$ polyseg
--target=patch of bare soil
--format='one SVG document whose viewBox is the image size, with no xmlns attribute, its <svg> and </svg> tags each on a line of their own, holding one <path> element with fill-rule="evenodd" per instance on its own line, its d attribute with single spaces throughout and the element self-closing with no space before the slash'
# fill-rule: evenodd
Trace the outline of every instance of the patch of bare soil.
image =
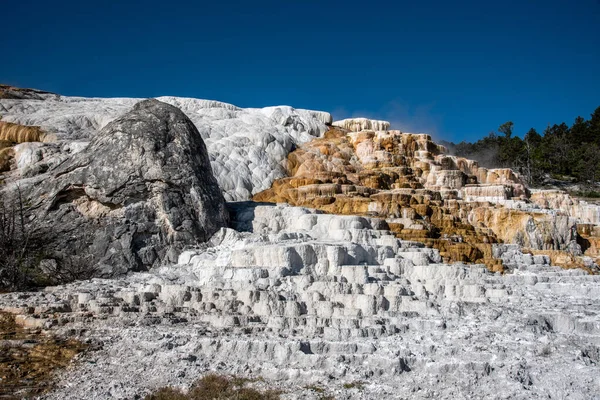
<svg viewBox="0 0 600 400">
<path fill-rule="evenodd" d="M 44 334 L 39 330 L 32 330 L 24 329 L 15 323 L 14 315 L 0 312 L 0 399 L 25 399 L 40 395 L 52 388 L 56 372 L 68 366 L 73 358 L 87 347 L 83 344 L 73 339 L 62 339 Z"/>
</svg>

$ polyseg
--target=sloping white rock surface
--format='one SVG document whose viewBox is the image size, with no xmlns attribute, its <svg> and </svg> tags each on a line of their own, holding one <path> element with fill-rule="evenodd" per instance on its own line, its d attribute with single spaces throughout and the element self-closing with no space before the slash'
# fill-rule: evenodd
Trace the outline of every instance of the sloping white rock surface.
<svg viewBox="0 0 600 400">
<path fill-rule="evenodd" d="M 334 126 L 349 130 L 353 132 L 359 132 L 364 130 L 383 131 L 387 131 L 390 127 L 390 123 L 387 121 L 377 120 L 373 120 L 365 118 L 350 118 L 342 120 L 335 121 L 331 124 Z"/>
<path fill-rule="evenodd" d="M 288 153 L 296 146 L 322 134 L 332 121 L 330 113 L 297 109 L 288 106 L 270 107 L 260 109 L 240 108 L 230 104 L 215 101 L 165 96 L 157 99 L 180 108 L 195 124 L 207 146 L 214 174 L 223 190 L 226 200 L 247 200 L 255 193 L 269 188 L 274 180 L 285 176 L 283 165 Z M 40 126 L 59 141 L 83 143 L 110 122 L 131 109 L 135 104 L 144 99 L 122 98 L 92 98 L 51 96 L 43 100 L 15 99 L 0 99 L 0 115 L 3 121 Z"/>
<path fill-rule="evenodd" d="M 522 254 L 517 246 L 497 245 L 494 254 L 512 264 L 512 274 L 490 274 L 484 266 L 442 265 L 437 251 L 395 238 L 379 220 L 361 217 L 326 215 L 302 208 L 242 203 L 232 207 L 235 228 L 249 232 L 222 229 L 204 247 L 182 253 L 178 265 L 118 280 L 94 280 L 33 292 L 0 295 L 0 309 L 19 313 L 19 320 L 29 326 L 51 327 L 54 332 L 76 335 L 100 347 L 63 375 L 57 389 L 48 399 L 130 399 L 163 385 L 187 386 L 207 371 L 265 378 L 268 385 L 285 389 L 284 399 L 316 399 L 320 395 L 303 387 L 310 384 L 320 386 L 337 399 L 432 398 L 459 399 L 486 398 L 506 399 L 593 398 L 600 392 L 600 276 L 591 276 L 580 270 L 565 270 L 550 266 L 548 257 Z M 354 381 L 366 382 L 363 390 L 342 387 Z"/>
</svg>

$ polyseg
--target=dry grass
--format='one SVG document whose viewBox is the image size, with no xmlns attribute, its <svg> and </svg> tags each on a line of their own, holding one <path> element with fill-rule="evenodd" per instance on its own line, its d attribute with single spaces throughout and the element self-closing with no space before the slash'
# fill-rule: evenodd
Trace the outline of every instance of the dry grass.
<svg viewBox="0 0 600 400">
<path fill-rule="evenodd" d="M 146 396 L 144 400 L 187 400 L 190 398 L 180 390 L 168 387 L 166 388 L 162 388 L 151 394 Z"/>
<path fill-rule="evenodd" d="M 13 315 L 0 312 L 0 379 L 0 399 L 30 398 L 41 395 L 53 386 L 53 380 L 56 370 L 66 367 L 71 361 L 74 356 L 85 349 L 85 345 L 74 340 L 65 340 L 46 336 L 37 331 L 26 330 L 17 325 Z"/>
<path fill-rule="evenodd" d="M 352 382 L 343 384 L 343 387 L 346 389 L 352 389 L 357 388 L 355 389 L 362 390 L 364 387 L 365 383 L 361 381 L 356 381 Z"/>
<path fill-rule="evenodd" d="M 317 393 L 321 393 L 321 394 L 325 392 L 325 391 L 326 390 L 321 387 L 314 385 L 304 386 L 305 389 L 313 391 Z"/>
<path fill-rule="evenodd" d="M 252 388 L 243 387 L 248 383 L 262 381 L 262 379 L 251 379 L 235 377 L 230 378 L 225 376 L 213 374 L 209 374 L 197 381 L 187 393 L 181 391 L 170 387 L 160 389 L 146 396 L 144 400 L 208 400 L 212 399 L 225 400 L 278 400 L 280 397 L 280 392 L 271 390 L 262 391 Z"/>
</svg>

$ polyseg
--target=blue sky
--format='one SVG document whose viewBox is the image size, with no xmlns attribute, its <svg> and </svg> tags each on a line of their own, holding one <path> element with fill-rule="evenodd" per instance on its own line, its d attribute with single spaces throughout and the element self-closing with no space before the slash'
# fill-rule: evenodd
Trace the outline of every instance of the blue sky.
<svg viewBox="0 0 600 400">
<path fill-rule="evenodd" d="M 335 119 L 360 116 L 390 120 L 397 129 L 432 133 L 436 138 L 454 141 L 478 139 L 509 119 L 515 122 L 515 131 L 521 135 L 531 127 L 543 130 L 548 123 L 571 122 L 578 114 L 587 118 L 600 103 L 600 0 L 442 1 L 205 1 L 18 1 L 5 2 L 1 7 L 3 30 L 0 82 L 18 86 L 38 88 L 66 95 L 109 97 L 146 97 L 169 95 L 216 99 L 248 108 L 284 104 L 333 112 Z"/>
</svg>

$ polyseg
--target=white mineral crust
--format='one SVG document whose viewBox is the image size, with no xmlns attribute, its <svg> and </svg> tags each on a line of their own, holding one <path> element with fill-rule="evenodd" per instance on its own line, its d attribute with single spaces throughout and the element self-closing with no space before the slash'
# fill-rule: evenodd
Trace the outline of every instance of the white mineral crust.
<svg viewBox="0 0 600 400">
<path fill-rule="evenodd" d="M 222 228 L 205 246 L 182 253 L 178 264 L 116 280 L 95 279 L 47 289 L 36 293 L 16 293 L 0 295 L 0 309 L 16 312 L 24 325 L 46 327 L 58 334 L 70 334 L 97 346 L 62 374 L 56 390 L 46 397 L 53 399 L 131 399 L 167 384 L 185 388 L 208 371 L 265 378 L 264 386 L 284 389 L 283 399 L 317 399 L 319 394 L 304 388 L 307 384 L 321 387 L 337 399 L 430 398 L 461 399 L 483 398 L 522 399 L 562 398 L 593 399 L 600 391 L 600 276 L 588 275 L 582 269 L 566 270 L 550 266 L 548 257 L 523 254 L 516 245 L 496 245 L 493 254 L 511 264 L 511 272 L 504 275 L 490 273 L 483 265 L 441 264 L 438 252 L 415 243 L 396 239 L 378 220 L 363 217 L 326 215 L 304 208 L 237 203 L 233 205 L 234 229 Z M 343 383 L 365 382 L 364 389 L 345 389 Z"/>
<path fill-rule="evenodd" d="M 383 131 L 387 131 L 390 127 L 390 123 L 387 121 L 367 119 L 368 118 L 349 118 L 343 120 L 335 121 L 331 124 L 334 126 L 349 130 L 353 132 L 359 132 L 364 130 Z"/>
<path fill-rule="evenodd" d="M 157 99 L 180 108 L 195 124 L 207 146 L 214 175 L 222 189 L 225 199 L 229 201 L 248 200 L 254 194 L 270 187 L 273 181 L 285 176 L 284 163 L 289 152 L 296 146 L 321 135 L 332 121 L 330 113 L 298 109 L 287 106 L 259 108 L 240 108 L 230 104 L 216 101 L 164 96 Z M 90 98 L 59 96 L 53 95 L 44 100 L 0 99 L 0 115 L 3 121 L 27 125 L 41 126 L 51 137 L 64 142 L 84 142 L 110 122 L 128 111 L 142 99 L 126 98 Z M 29 158 L 21 162 L 20 168 L 33 159 Z"/>
</svg>

